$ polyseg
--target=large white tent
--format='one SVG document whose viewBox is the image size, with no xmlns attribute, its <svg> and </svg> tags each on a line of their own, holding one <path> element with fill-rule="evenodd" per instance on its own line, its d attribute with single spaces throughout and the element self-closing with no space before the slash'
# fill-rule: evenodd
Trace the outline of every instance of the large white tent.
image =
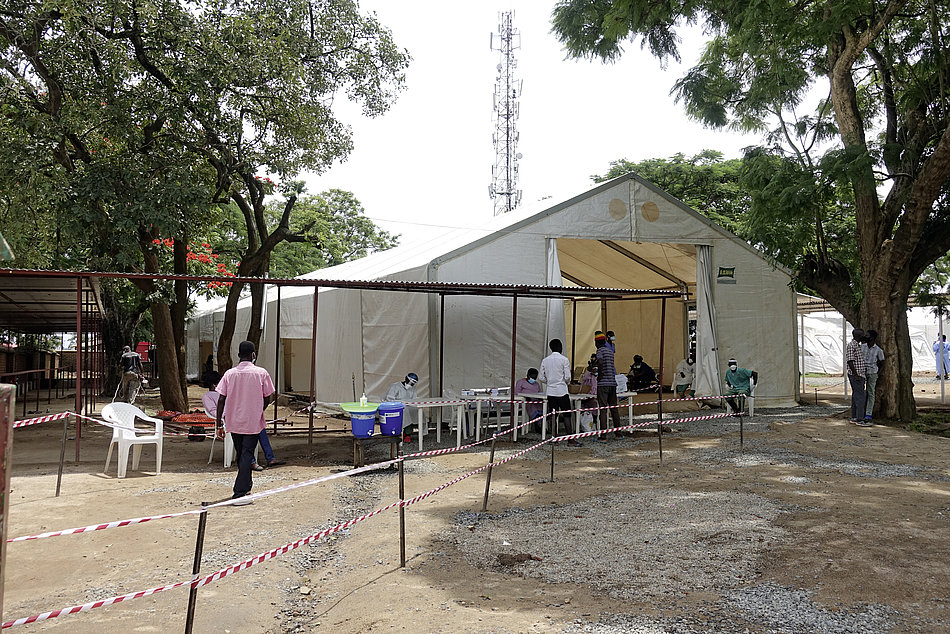
<svg viewBox="0 0 950 634">
<path fill-rule="evenodd" d="M 636 353 L 658 370 L 661 329 L 664 335 L 663 383 L 670 384 L 675 364 L 686 355 L 692 330 L 696 336 L 698 395 L 719 395 L 726 360 L 732 356 L 761 375 L 756 397 L 766 404 L 791 405 L 797 397 L 795 297 L 788 272 L 769 263 L 748 244 L 643 179 L 631 174 L 601 184 L 578 196 L 543 210 L 519 210 L 487 221 L 482 229 L 451 229 L 424 244 L 409 244 L 301 277 L 316 280 L 381 280 L 597 287 L 675 290 L 677 297 L 666 300 L 665 321 L 660 319 L 664 303 L 659 298 L 600 302 L 528 298 L 518 299 L 516 372 L 520 377 L 548 353 L 547 341 L 559 337 L 577 367 L 594 351 L 592 336 L 595 329 L 617 332 L 617 370 L 625 372 Z M 462 389 L 510 385 L 512 306 L 511 298 L 430 294 L 322 287 L 318 288 L 316 399 L 331 402 L 350 400 L 354 392 L 380 398 L 389 384 L 413 370 L 420 376 L 419 395 L 438 394 L 441 366 L 443 395 L 457 395 Z M 258 363 L 277 375 L 279 391 L 309 391 L 312 341 L 313 289 L 306 287 L 268 288 L 267 307 Z M 223 304 L 198 314 L 188 323 L 188 374 L 197 376 L 201 360 L 212 353 L 223 319 Z M 249 323 L 250 299 L 239 302 L 234 351 Z M 446 205 L 447 224 L 473 224 L 471 219 Z"/>
</svg>

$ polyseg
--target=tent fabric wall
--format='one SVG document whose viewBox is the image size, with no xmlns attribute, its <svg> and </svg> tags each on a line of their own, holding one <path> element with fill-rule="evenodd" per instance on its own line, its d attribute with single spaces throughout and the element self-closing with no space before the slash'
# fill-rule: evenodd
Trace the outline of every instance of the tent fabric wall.
<svg viewBox="0 0 950 634">
<path fill-rule="evenodd" d="M 711 247 L 701 244 L 697 249 L 697 277 L 696 294 L 697 298 L 696 353 L 696 377 L 693 389 L 698 395 L 720 395 L 722 391 L 722 384 L 720 380 L 715 306 Z"/>
<path fill-rule="evenodd" d="M 835 375 L 842 375 L 844 347 L 851 337 L 852 325 L 843 320 L 841 314 L 835 311 L 825 311 L 804 315 L 804 367 L 799 356 L 799 367 L 802 372 Z M 939 327 L 938 319 L 929 308 L 915 307 L 908 310 L 908 325 L 911 342 L 912 362 L 913 372 L 935 372 L 935 361 L 932 346 L 938 335 Z M 943 328 L 948 329 L 946 321 Z"/>
<path fill-rule="evenodd" d="M 424 244 L 408 244 L 335 267 L 310 273 L 302 278 L 353 280 L 379 279 L 547 285 L 574 267 L 591 278 L 585 284 L 626 288 L 680 288 L 679 279 L 691 291 L 700 293 L 695 264 L 697 247 L 709 247 L 711 271 L 735 266 L 734 284 L 721 284 L 717 277 L 708 307 L 718 338 L 721 361 L 733 355 L 764 376 L 756 396 L 765 404 L 791 404 L 797 391 L 795 303 L 788 272 L 771 266 L 744 242 L 642 179 L 630 174 L 602 184 L 567 201 L 542 210 L 521 209 L 487 221 L 478 229 L 451 229 Z M 369 394 L 414 368 L 427 381 L 438 374 L 438 333 L 445 329 L 444 392 L 448 396 L 465 388 L 509 385 L 512 299 L 470 296 L 445 297 L 445 324 L 439 324 L 438 296 L 321 288 L 318 341 L 318 398 L 331 402 L 350 397 L 352 372 L 361 388 L 365 377 Z M 569 301 L 518 299 L 517 376 L 547 354 L 547 340 L 556 336 L 568 344 Z M 281 336 L 287 339 L 309 339 L 313 291 L 285 288 L 281 308 Z M 626 346 L 657 347 L 654 341 L 636 339 L 636 326 L 627 331 L 625 313 L 636 314 L 658 334 L 659 328 L 648 301 L 641 308 L 609 308 L 609 328 L 618 332 L 618 343 L 625 365 L 636 351 Z M 684 352 L 682 303 L 668 299 L 666 327 L 670 372 Z M 249 301 L 242 300 L 236 334 L 245 330 Z M 650 263 L 648 267 L 622 257 L 625 250 Z M 265 339 L 274 337 L 274 316 L 270 314 Z M 593 333 L 579 330 L 586 325 L 579 321 L 578 346 Z M 584 241 L 581 258 L 576 254 L 574 240 Z M 212 309 L 216 333 L 221 307 Z M 276 358 L 261 364 L 273 371 Z"/>
</svg>

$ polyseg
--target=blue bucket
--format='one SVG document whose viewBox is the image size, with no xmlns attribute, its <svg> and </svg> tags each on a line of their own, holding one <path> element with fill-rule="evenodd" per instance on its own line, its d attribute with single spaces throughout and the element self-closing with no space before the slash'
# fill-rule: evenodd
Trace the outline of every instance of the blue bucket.
<svg viewBox="0 0 950 634">
<path fill-rule="evenodd" d="M 367 438 L 372 436 L 374 432 L 376 415 L 375 411 L 371 412 L 350 412 L 351 420 L 351 426 L 352 434 L 356 437 L 363 438 Z"/>
<path fill-rule="evenodd" d="M 384 402 L 379 405 L 378 411 L 380 415 L 380 431 L 382 435 L 395 436 L 400 435 L 403 427 L 403 416 L 405 405 L 401 402 Z"/>
</svg>

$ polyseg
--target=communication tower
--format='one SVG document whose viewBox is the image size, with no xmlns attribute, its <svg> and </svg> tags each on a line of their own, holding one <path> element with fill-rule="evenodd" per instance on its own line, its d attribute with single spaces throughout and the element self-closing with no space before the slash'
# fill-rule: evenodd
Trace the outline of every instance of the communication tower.
<svg viewBox="0 0 950 634">
<path fill-rule="evenodd" d="M 513 52 L 520 47 L 520 33 L 512 25 L 513 11 L 499 13 L 499 25 L 497 34 L 492 34 L 490 41 L 491 50 L 499 50 L 500 58 L 497 68 L 497 75 L 493 98 L 494 119 L 493 143 L 495 151 L 495 160 L 492 170 L 492 180 L 489 190 L 490 196 L 494 201 L 494 216 L 511 211 L 519 205 L 522 191 L 517 189 L 518 179 L 518 162 L 523 156 L 517 151 L 518 135 L 516 127 L 519 111 L 518 99 L 521 93 L 522 83 L 515 76 L 516 60 Z"/>
</svg>

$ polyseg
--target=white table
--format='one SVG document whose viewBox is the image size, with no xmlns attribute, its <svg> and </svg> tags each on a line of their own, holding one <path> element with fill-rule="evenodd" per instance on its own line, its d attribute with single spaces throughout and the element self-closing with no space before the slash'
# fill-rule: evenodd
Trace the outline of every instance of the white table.
<svg viewBox="0 0 950 634">
<path fill-rule="evenodd" d="M 482 415 L 482 404 L 487 403 L 489 407 L 489 415 L 492 406 L 496 406 L 496 410 L 500 428 L 501 408 L 501 404 L 510 400 L 507 394 L 500 394 L 496 395 L 488 394 L 477 394 L 473 395 L 461 395 L 462 400 L 475 403 L 476 407 L 475 435 L 476 441 L 480 440 L 480 435 Z M 512 403 L 512 417 L 514 417 L 514 403 Z M 514 440 L 517 440 L 517 432 L 514 432 Z"/>
<path fill-rule="evenodd" d="M 461 421 L 463 413 L 463 408 L 465 404 L 462 400 L 456 398 L 440 397 L 410 401 L 405 402 L 406 407 L 410 406 L 418 408 L 418 421 L 419 451 L 423 451 L 423 438 L 428 432 L 428 425 L 424 423 L 424 417 L 423 408 L 429 408 L 456 407 L 457 447 L 461 445 L 462 434 L 461 433 Z M 437 438 L 437 442 L 441 442 L 441 420 L 437 425 L 436 434 Z"/>
</svg>

